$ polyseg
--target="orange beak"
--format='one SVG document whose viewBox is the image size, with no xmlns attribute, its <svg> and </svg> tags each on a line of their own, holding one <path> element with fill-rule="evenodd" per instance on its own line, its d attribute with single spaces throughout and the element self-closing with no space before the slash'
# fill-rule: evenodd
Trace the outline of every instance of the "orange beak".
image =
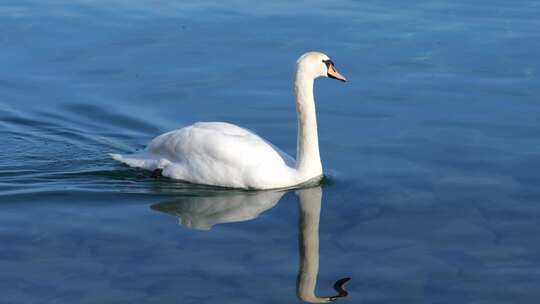
<svg viewBox="0 0 540 304">
<path fill-rule="evenodd" d="M 328 73 L 327 71 L 328 77 L 339 80 L 345 82 L 346 82 L 346 78 L 338 72 L 335 68 L 333 64 L 329 64 L 328 67 Z"/>
</svg>

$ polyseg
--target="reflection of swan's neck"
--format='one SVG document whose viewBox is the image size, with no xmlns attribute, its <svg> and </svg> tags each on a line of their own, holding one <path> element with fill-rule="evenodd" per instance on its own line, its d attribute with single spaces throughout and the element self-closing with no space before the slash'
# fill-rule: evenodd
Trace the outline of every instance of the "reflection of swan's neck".
<svg viewBox="0 0 540 304">
<path fill-rule="evenodd" d="M 315 290 L 319 265 L 319 225 L 321 205 L 322 191 L 320 187 L 315 188 L 311 188 L 298 191 L 300 215 L 299 228 L 300 233 L 299 238 L 300 265 L 297 280 L 297 294 L 299 298 L 305 301 L 313 303 L 321 303 L 328 302 L 328 298 L 320 298 L 315 295 Z"/>
<path fill-rule="evenodd" d="M 298 119 L 297 158 L 297 169 L 302 176 L 312 178 L 322 175 L 322 169 L 319 150 L 315 103 L 313 93 L 314 78 L 302 69 L 298 69 L 296 73 L 294 84 L 294 89 L 296 100 L 296 104 Z"/>
</svg>

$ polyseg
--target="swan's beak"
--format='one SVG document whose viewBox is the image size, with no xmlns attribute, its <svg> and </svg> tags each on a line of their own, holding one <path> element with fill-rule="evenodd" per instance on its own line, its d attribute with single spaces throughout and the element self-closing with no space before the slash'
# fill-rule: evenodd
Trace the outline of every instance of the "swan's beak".
<svg viewBox="0 0 540 304">
<path fill-rule="evenodd" d="M 328 77 L 339 80 L 345 82 L 346 82 L 346 78 L 338 72 L 335 68 L 333 64 L 329 64 L 328 67 L 328 71 L 327 73 Z"/>
</svg>

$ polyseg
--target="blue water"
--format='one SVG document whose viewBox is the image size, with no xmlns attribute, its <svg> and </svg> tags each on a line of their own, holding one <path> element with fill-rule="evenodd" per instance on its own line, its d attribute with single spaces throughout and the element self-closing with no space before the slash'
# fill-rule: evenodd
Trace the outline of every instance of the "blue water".
<svg viewBox="0 0 540 304">
<path fill-rule="evenodd" d="M 540 298 L 540 143 L 540 59 L 540 2 L 532 0 L 494 1 L 317 1 L 305 2 L 271 1 L 255 4 L 250 1 L 66 1 L 6 0 L 0 6 L 0 303 L 296 303 L 296 278 L 299 271 L 302 211 L 296 192 L 249 194 L 194 186 L 165 179 L 154 180 L 146 173 L 114 163 L 106 154 L 139 151 L 155 135 L 198 121 L 228 121 L 253 130 L 290 154 L 296 154 L 296 120 L 291 85 L 294 61 L 306 50 L 326 52 L 349 81 L 345 84 L 325 78 L 316 82 L 321 154 L 327 177 L 322 186 L 323 196 L 320 203 L 319 251 L 320 256 L 316 295 L 334 295 L 332 285 L 338 278 L 351 277 L 348 297 L 337 300 L 346 303 L 537 303 Z M 264 199 L 268 194 L 282 198 L 275 204 Z"/>
</svg>

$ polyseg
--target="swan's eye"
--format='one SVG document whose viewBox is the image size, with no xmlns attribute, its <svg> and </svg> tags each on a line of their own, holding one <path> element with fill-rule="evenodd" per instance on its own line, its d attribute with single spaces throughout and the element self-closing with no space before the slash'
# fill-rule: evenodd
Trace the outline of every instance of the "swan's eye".
<svg viewBox="0 0 540 304">
<path fill-rule="evenodd" d="M 328 59 L 329 60 L 322 60 L 323 64 L 324 62 L 327 67 L 328 70 L 330 68 L 330 66 L 334 66 L 334 62 L 333 64 L 332 60 Z"/>
</svg>

